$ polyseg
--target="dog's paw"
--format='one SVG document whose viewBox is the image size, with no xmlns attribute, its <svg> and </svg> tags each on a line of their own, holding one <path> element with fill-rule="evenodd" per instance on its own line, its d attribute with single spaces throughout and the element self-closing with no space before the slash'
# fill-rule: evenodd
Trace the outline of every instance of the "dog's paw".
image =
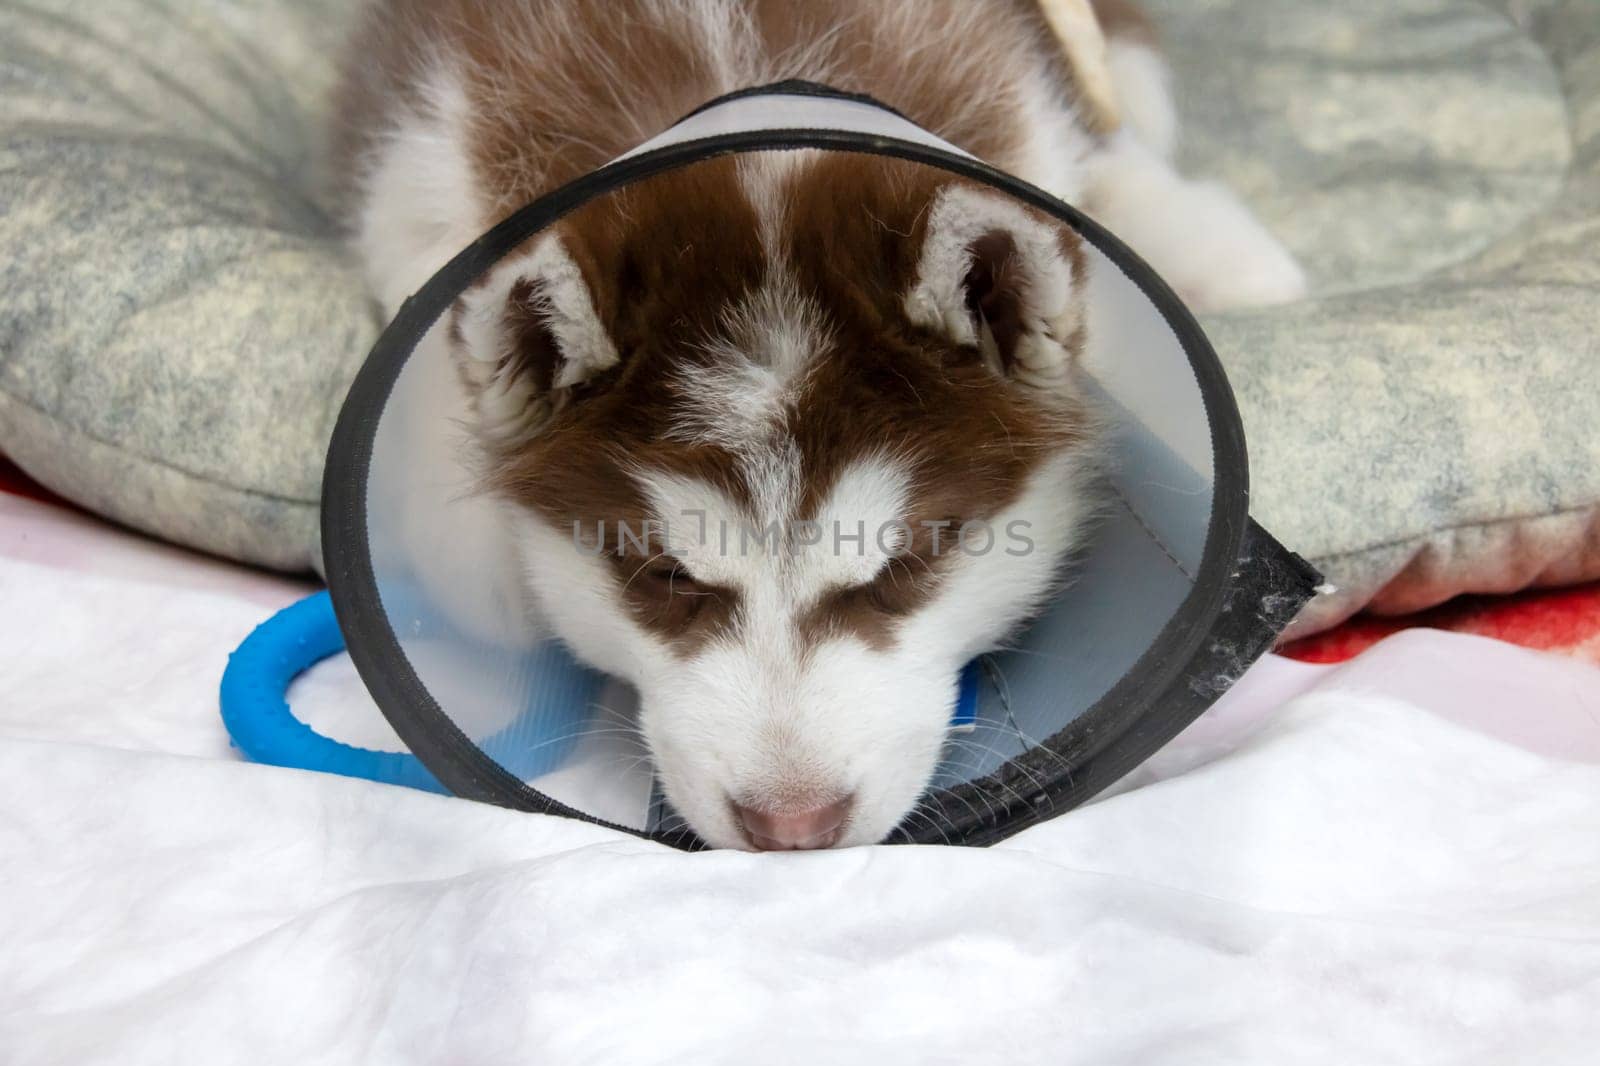
<svg viewBox="0 0 1600 1066">
<path fill-rule="evenodd" d="M 1151 251 L 1152 263 L 1192 309 L 1201 312 L 1282 304 L 1303 298 L 1307 291 L 1306 275 L 1292 254 L 1229 190 L 1213 182 L 1186 182 L 1168 217 L 1172 225 L 1156 239 L 1160 247 Z"/>
<path fill-rule="evenodd" d="M 1196 312 L 1287 303 L 1305 296 L 1306 276 L 1293 256 L 1232 192 L 1217 182 L 1186 179 L 1135 137 L 1119 136 L 1096 161 L 1090 191 L 1090 209 L 1157 271 Z"/>
</svg>

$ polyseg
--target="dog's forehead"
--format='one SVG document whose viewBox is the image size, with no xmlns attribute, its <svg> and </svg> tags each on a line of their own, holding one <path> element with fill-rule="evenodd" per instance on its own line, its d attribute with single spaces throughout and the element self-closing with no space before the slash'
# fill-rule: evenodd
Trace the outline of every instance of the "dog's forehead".
<svg viewBox="0 0 1600 1066">
<path fill-rule="evenodd" d="M 640 468 L 633 476 L 647 503 L 647 513 L 662 537 L 662 549 L 682 560 L 703 581 L 745 589 L 775 580 L 801 599 L 827 587 L 869 581 L 906 542 L 904 529 L 915 488 L 915 470 L 905 458 L 875 451 L 852 457 L 824 484 L 807 483 L 808 470 L 793 439 L 780 429 L 757 441 L 745 441 L 740 451 L 723 453 L 725 466 L 713 476 L 661 469 Z"/>
<path fill-rule="evenodd" d="M 684 360 L 668 370 L 668 384 L 674 398 L 668 436 L 683 442 L 714 444 L 735 453 L 766 444 L 771 451 L 783 451 L 770 440 L 797 414 L 808 370 L 829 354 L 835 342 L 827 315 L 814 298 L 801 293 L 789 274 L 773 271 L 763 283 L 720 311 L 715 328 L 694 343 L 694 358 Z"/>
</svg>

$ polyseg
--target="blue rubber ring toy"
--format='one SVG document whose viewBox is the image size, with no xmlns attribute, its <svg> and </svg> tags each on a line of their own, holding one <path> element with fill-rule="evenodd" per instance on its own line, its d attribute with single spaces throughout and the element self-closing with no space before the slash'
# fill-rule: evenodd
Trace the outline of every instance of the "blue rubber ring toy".
<svg viewBox="0 0 1600 1066">
<path fill-rule="evenodd" d="M 983 659 L 979 657 L 972 660 L 964 669 L 960 677 L 958 697 L 949 728 L 956 732 L 967 732 L 975 729 L 978 714 L 979 690 L 980 681 L 983 675 L 982 665 Z"/>
<path fill-rule="evenodd" d="M 342 651 L 346 647 L 327 592 L 321 591 L 284 608 L 254 630 L 230 656 L 221 683 L 220 699 L 222 718 L 235 746 L 251 760 L 272 765 L 326 772 L 442 793 L 447 791 L 411 753 L 377 751 L 346 744 L 321 735 L 293 715 L 286 698 L 292 681 L 317 663 Z"/>
<path fill-rule="evenodd" d="M 328 593 L 324 590 L 284 608 L 254 630 L 229 657 L 220 687 L 221 716 L 234 745 L 251 760 L 272 765 L 331 773 L 440 793 L 447 791 L 414 755 L 407 752 L 377 751 L 339 742 L 320 734 L 294 716 L 286 697 L 294 679 L 321 661 L 343 651 L 345 644 Z M 972 728 L 977 717 L 980 662 L 976 659 L 963 670 L 951 728 L 958 731 Z M 547 741 L 522 748 L 539 752 L 531 764 L 516 768 L 525 780 L 556 767 L 571 744 Z M 528 713 L 480 745 L 492 751 L 501 738 L 527 735 Z M 580 723 L 587 710 L 585 701 L 579 700 L 557 719 Z"/>
</svg>

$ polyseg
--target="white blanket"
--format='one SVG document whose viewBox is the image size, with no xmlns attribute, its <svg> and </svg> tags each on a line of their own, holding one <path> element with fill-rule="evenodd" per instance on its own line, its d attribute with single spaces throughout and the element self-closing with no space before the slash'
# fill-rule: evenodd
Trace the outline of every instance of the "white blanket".
<svg viewBox="0 0 1600 1066">
<path fill-rule="evenodd" d="M 28 502 L 0 497 L 0 1063 L 897 1063 L 1594 1063 L 1600 1043 L 1600 671 L 1475 638 L 1424 633 L 1398 636 L 1344 669 L 1267 660 L 1192 729 L 1108 797 L 988 850 L 896 847 L 809 854 L 682 853 L 581 824 L 345 779 L 243 764 L 229 750 L 216 713 L 215 685 L 229 649 L 297 587 L 191 558 Z"/>
</svg>

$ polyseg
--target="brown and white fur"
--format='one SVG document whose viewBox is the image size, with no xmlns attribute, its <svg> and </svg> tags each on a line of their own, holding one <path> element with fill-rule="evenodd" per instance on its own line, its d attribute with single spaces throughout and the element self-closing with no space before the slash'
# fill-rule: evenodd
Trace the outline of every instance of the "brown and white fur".
<svg viewBox="0 0 1600 1066">
<path fill-rule="evenodd" d="M 913 164 L 851 155 L 796 152 L 716 159 L 656 179 L 581 209 L 504 260 L 464 295 L 421 352 L 437 395 L 454 395 L 468 440 L 421 440 L 415 475 L 470 497 L 447 525 L 422 512 L 406 518 L 412 551 L 429 559 L 437 594 L 469 615 L 495 602 L 501 636 L 551 630 L 592 665 L 632 681 L 641 695 L 640 725 L 669 801 L 703 839 L 720 847 L 801 848 L 876 842 L 911 812 L 936 766 L 961 664 L 1002 641 L 1050 595 L 1092 509 L 1096 422 L 1078 387 L 1087 257 L 1074 233 L 991 192 Z M 387 313 L 483 230 L 526 202 L 634 148 L 714 96 L 797 77 L 877 98 L 950 143 L 1086 209 L 1130 242 L 1195 306 L 1284 301 L 1303 287 L 1296 264 L 1229 193 L 1179 176 L 1169 162 L 1176 126 L 1165 67 L 1144 20 L 1123 2 L 1097 4 L 1121 128 L 1089 118 L 1073 68 L 1033 0 L 380 0 L 356 39 L 336 107 L 337 154 L 356 245 Z M 576 539 L 621 524 L 658 532 L 635 544 L 608 532 L 598 553 Z M 964 523 L 996 539 L 988 551 L 954 540 Z"/>
</svg>

